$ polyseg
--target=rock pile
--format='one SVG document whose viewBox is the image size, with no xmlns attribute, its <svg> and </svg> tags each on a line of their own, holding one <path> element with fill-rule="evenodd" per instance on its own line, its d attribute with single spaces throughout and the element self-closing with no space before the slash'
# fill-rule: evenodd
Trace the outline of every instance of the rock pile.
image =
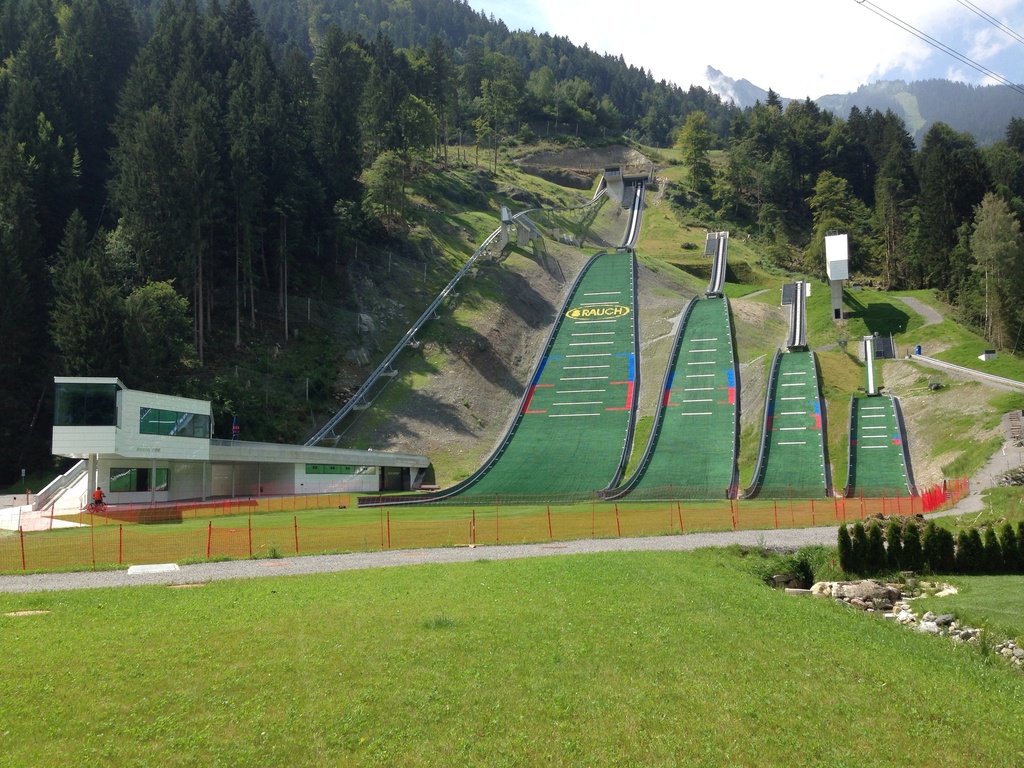
<svg viewBox="0 0 1024 768">
<path fill-rule="evenodd" d="M 948 636 L 952 641 L 979 645 L 982 641 L 982 629 L 961 625 L 953 614 L 937 615 L 930 611 L 919 617 L 909 604 L 920 592 L 904 593 L 905 585 L 884 583 L 873 580 L 851 582 L 821 582 L 814 584 L 809 593 L 815 596 L 831 598 L 869 613 L 879 613 L 886 619 L 927 634 Z M 1006 658 L 1016 667 L 1024 669 L 1024 648 L 1009 640 L 1000 642 L 993 646 L 994 652 Z M 945 585 L 920 583 L 918 587 L 929 590 L 937 589 L 936 596 L 955 594 L 955 588 Z"/>
<path fill-rule="evenodd" d="M 999 480 L 999 485 L 1004 486 L 1019 486 L 1024 485 L 1024 467 L 1019 467 L 1006 472 Z"/>
</svg>

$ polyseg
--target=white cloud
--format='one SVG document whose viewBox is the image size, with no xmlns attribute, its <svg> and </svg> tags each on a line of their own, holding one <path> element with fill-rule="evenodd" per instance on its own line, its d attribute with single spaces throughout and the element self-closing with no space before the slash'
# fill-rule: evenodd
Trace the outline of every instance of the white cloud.
<svg viewBox="0 0 1024 768">
<path fill-rule="evenodd" d="M 1020 45 L 953 0 L 782 0 L 778 2 L 746 0 L 682 3 L 677 0 L 649 0 L 641 5 L 605 0 L 470 0 L 470 5 L 504 19 L 509 26 L 566 36 L 601 53 L 622 54 L 628 63 L 648 70 L 656 77 L 684 86 L 704 83 L 704 70 L 709 64 L 736 79 L 744 78 L 793 98 L 856 90 L 859 85 L 887 77 L 909 79 L 946 76 L 947 71 L 962 72 L 963 79 L 980 83 L 982 76 L 932 47 L 873 10 L 888 14 L 983 64 L 1007 47 Z M 1020 0 L 986 0 L 985 10 L 1016 29 L 1024 18 Z M 998 72 L 1014 81 L 1024 81 L 1024 66 L 1017 64 L 1018 72 Z"/>
</svg>

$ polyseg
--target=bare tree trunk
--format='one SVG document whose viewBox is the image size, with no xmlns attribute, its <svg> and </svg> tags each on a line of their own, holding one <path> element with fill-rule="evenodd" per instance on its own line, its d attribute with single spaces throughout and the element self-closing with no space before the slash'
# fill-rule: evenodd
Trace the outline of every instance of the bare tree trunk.
<svg viewBox="0 0 1024 768">
<path fill-rule="evenodd" d="M 197 230 L 196 242 L 198 246 L 196 270 L 196 288 L 195 293 L 196 297 L 197 339 L 197 349 L 200 365 L 204 365 L 205 319 L 205 303 L 203 273 L 203 258 L 200 234 Z"/>
<path fill-rule="evenodd" d="M 234 345 L 237 350 L 241 347 L 240 328 L 241 304 L 241 258 L 240 235 L 240 228 L 238 207 L 236 203 L 236 220 L 235 233 L 236 241 L 235 264 L 235 340 Z"/>
</svg>

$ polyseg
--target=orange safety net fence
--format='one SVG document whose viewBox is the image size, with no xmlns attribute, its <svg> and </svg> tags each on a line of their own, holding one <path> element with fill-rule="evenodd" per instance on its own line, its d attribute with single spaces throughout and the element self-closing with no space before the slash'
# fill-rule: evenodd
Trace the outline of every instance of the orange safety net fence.
<svg viewBox="0 0 1024 768">
<path fill-rule="evenodd" d="M 669 502 L 592 502 L 567 506 L 537 504 L 527 507 L 493 502 L 486 507 L 454 508 L 451 517 L 432 519 L 421 519 L 424 509 L 413 512 L 407 507 L 351 510 L 347 493 L 225 502 L 212 505 L 179 505 L 169 519 L 166 511 L 119 510 L 102 515 L 75 515 L 76 527 L 30 532 L 20 531 L 0 538 L 0 572 L 82 569 L 152 563 L 202 561 L 227 558 L 280 557 L 304 554 L 571 540 L 583 538 L 661 535 L 701 531 L 806 527 L 835 524 L 876 515 L 916 515 L 954 504 L 967 493 L 967 480 L 950 481 L 917 497 L 766 500 L 725 500 L 701 503 Z M 297 513 L 317 509 L 334 510 L 330 516 L 309 517 Z M 170 520 L 182 526 L 146 525 Z"/>
</svg>

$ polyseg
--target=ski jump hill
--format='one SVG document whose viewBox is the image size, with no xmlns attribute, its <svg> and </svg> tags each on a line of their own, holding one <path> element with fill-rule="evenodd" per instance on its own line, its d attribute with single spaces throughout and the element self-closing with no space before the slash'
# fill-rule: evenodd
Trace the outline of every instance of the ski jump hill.
<svg viewBox="0 0 1024 768">
<path fill-rule="evenodd" d="M 708 233 L 705 254 L 713 259 L 710 284 L 702 297 L 692 298 L 682 311 L 665 372 L 651 434 L 632 475 L 623 477 L 632 451 L 640 380 L 635 246 L 641 229 L 647 181 L 636 177 L 609 187 L 629 213 L 620 246 L 593 256 L 575 280 L 543 346 L 510 428 L 474 475 L 447 489 L 428 493 L 359 497 L 359 506 L 435 503 L 474 504 L 500 499 L 504 504 L 548 501 L 725 499 L 739 496 L 738 471 L 740 380 L 729 301 L 723 292 L 727 268 L 728 232 Z M 769 374 L 759 451 L 752 483 L 742 494 L 744 498 L 820 498 L 834 495 L 827 453 L 826 412 L 815 355 L 806 344 L 806 283 L 798 282 L 784 288 L 784 303 L 790 303 L 790 327 L 785 347 L 776 351 Z M 854 396 L 851 401 L 849 494 L 914 493 L 905 429 L 895 398 Z"/>
</svg>

